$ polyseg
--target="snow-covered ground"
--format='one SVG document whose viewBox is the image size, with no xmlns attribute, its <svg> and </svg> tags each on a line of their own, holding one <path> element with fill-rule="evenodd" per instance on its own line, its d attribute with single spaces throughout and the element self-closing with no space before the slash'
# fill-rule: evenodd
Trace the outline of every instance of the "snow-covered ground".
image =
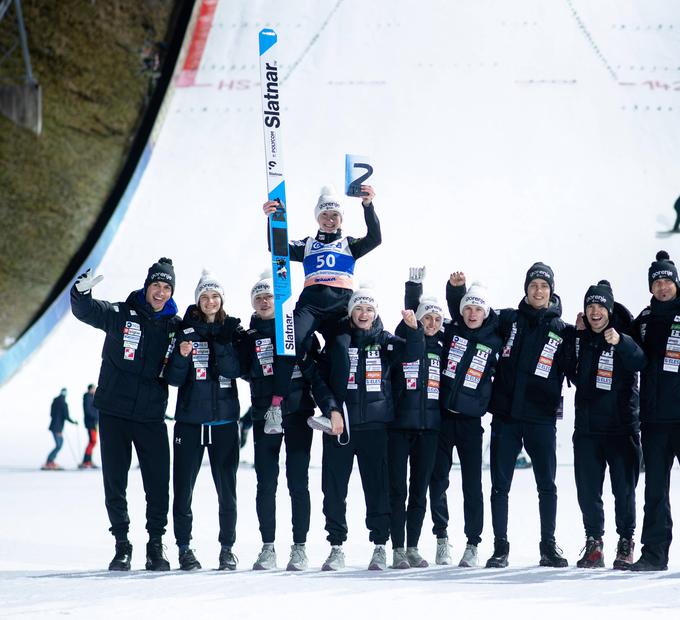
<svg viewBox="0 0 680 620">
<path fill-rule="evenodd" d="M 680 258 L 679 238 L 655 236 L 672 225 L 672 205 L 680 190 L 680 4 L 666 0 L 327 0 L 204 1 L 215 6 L 198 72 L 179 81 L 156 131 L 152 157 L 119 231 L 97 271 L 105 276 L 94 296 L 117 301 L 142 284 L 148 266 L 162 255 L 174 258 L 178 280 L 176 298 L 182 312 L 190 301 L 202 267 L 209 267 L 224 279 L 229 313 L 248 321 L 250 288 L 268 262 L 261 204 L 266 198 L 258 81 L 257 34 L 262 27 L 276 27 L 281 41 L 283 130 L 291 236 L 301 237 L 314 232 L 313 207 L 322 184 L 343 185 L 345 153 L 368 154 L 375 168 L 376 208 L 383 225 L 383 245 L 358 263 L 357 279 L 376 282 L 385 326 L 396 326 L 409 265 L 428 265 L 426 289 L 442 295 L 447 275 L 456 268 L 485 281 L 497 308 L 518 304 L 526 268 L 537 259 L 553 266 L 567 321 L 579 311 L 586 287 L 604 276 L 611 280 L 616 296 L 636 313 L 648 302 L 647 268 L 659 246 Z M 254 508 L 254 470 L 244 466 L 239 475 L 238 573 L 227 575 L 210 570 L 217 563 L 216 504 L 208 469 L 201 472 L 195 496 L 195 548 L 206 569 L 198 574 L 110 574 L 104 570 L 113 552 L 98 472 L 37 472 L 52 444 L 47 428 L 50 400 L 66 385 L 73 415 L 81 420 L 80 398 L 87 384 L 96 381 L 103 335 L 67 316 L 20 372 L 0 390 L 0 617 L 174 617 L 232 615 L 240 617 L 411 617 L 417 614 L 545 618 L 600 614 L 615 617 L 676 616 L 680 601 L 680 554 L 673 545 L 668 573 L 648 575 L 537 569 L 537 503 L 531 470 L 517 471 L 510 509 L 511 568 L 500 571 L 439 568 L 370 574 L 365 570 L 371 550 L 363 523 L 363 499 L 356 477 L 349 498 L 348 571 L 333 576 L 317 571 L 327 552 L 321 512 L 319 441 L 315 442 L 311 478 L 314 511 L 308 549 L 313 569 L 301 575 L 248 572 L 260 545 Z M 566 390 L 565 419 L 558 424 L 558 539 L 573 566 L 584 540 L 571 469 L 572 391 Z M 144 566 L 143 497 L 137 470 L 129 475 L 135 569 Z M 279 564 L 284 566 L 290 542 L 288 505 L 283 477 L 279 505 Z M 72 469 L 84 449 L 84 431 L 67 426 L 67 441 L 59 460 Z M 455 556 L 463 550 L 458 472 L 454 470 L 449 497 L 454 511 Z M 364 229 L 358 202 L 346 199 L 345 231 L 359 236 Z M 431 560 L 435 547 L 427 518 L 421 546 Z M 670 485 L 677 522 L 680 478 L 676 468 Z M 606 536 L 607 563 L 612 562 L 616 536 L 610 527 Z M 492 539 L 489 523 L 480 549 L 483 560 L 489 556 Z M 642 520 L 643 475 L 638 490 L 639 531 Z M 177 565 L 170 533 L 166 539 L 173 564 Z M 300 269 L 295 266 L 292 280 L 299 291 Z M 612 503 L 607 498 L 608 524 L 613 521 Z"/>
</svg>

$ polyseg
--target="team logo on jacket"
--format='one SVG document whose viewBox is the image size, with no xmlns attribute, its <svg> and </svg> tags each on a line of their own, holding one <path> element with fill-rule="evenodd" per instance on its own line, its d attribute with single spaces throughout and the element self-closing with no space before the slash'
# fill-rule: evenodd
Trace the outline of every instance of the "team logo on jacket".
<svg viewBox="0 0 680 620">
<path fill-rule="evenodd" d="M 468 340 L 459 336 L 454 336 L 450 346 L 449 352 L 446 363 L 446 368 L 443 372 L 444 375 L 452 379 L 455 378 L 457 367 L 466 352 L 468 345 Z"/>
<path fill-rule="evenodd" d="M 200 367 L 199 367 L 195 369 L 196 375 L 196 380 L 206 380 L 207 376 L 207 372 L 206 368 Z"/>
<path fill-rule="evenodd" d="M 429 399 L 436 400 L 439 398 L 440 378 L 440 359 L 439 355 L 432 353 L 428 353 L 428 358 L 429 364 L 428 368 L 427 397 Z"/>
<path fill-rule="evenodd" d="M 126 321 L 123 330 L 123 337 L 124 359 L 132 362 L 135 358 L 136 352 L 141 341 L 142 332 L 140 324 L 132 321 Z"/>
</svg>

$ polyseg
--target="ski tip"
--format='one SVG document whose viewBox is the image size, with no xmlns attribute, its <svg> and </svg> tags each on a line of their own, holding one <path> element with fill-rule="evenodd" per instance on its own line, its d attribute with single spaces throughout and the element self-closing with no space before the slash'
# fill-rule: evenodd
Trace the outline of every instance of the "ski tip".
<svg viewBox="0 0 680 620">
<path fill-rule="evenodd" d="M 260 55 L 266 53 L 271 47 L 277 43 L 277 34 L 273 29 L 269 28 L 263 28 L 259 33 L 259 51 Z"/>
</svg>

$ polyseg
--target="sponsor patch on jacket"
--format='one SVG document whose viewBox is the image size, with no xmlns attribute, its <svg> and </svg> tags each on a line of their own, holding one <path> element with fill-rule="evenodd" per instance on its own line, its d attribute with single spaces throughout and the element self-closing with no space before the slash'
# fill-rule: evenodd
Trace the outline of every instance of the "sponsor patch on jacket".
<svg viewBox="0 0 680 620">
<path fill-rule="evenodd" d="M 539 358 L 534 374 L 537 376 L 547 379 L 549 375 L 554 362 L 554 358 L 559 346 L 562 342 L 562 338 L 551 331 L 548 334 L 548 340 L 545 344 Z"/>
<path fill-rule="evenodd" d="M 613 379 L 613 369 L 614 361 L 613 359 L 614 353 L 613 349 L 608 351 L 602 351 L 598 361 L 598 367 L 596 377 L 596 388 L 607 391 L 611 391 Z"/>
</svg>

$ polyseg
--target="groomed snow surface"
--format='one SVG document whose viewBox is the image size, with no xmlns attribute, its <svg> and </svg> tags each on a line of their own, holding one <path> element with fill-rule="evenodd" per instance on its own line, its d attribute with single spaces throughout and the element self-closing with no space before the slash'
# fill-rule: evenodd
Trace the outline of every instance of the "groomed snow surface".
<svg viewBox="0 0 680 620">
<path fill-rule="evenodd" d="M 357 469 L 353 472 L 348 500 L 349 539 L 345 546 L 347 569 L 337 573 L 322 573 L 319 569 L 328 552 L 321 510 L 319 451 L 321 438 L 316 436 L 310 479 L 313 515 L 307 545 L 311 568 L 302 574 L 284 571 L 292 541 L 289 501 L 282 469 L 277 505 L 277 540 L 278 570 L 269 572 L 250 570 L 261 547 L 254 502 L 256 484 L 250 439 L 238 474 L 238 517 L 236 551 L 240 561 L 236 573 L 217 572 L 217 503 L 209 468 L 205 463 L 199 475 L 194 496 L 194 548 L 204 570 L 190 573 L 179 571 L 171 524 L 165 538 L 171 573 L 151 573 L 144 571 L 144 498 L 139 470 L 132 467 L 128 491 L 132 523 L 133 569 L 130 573 L 111 573 L 105 570 L 113 553 L 99 471 L 41 472 L 7 465 L 7 453 L 1 457 L 0 480 L 2 508 L 0 515 L 0 617 L 5 618 L 262 618 L 398 618 L 456 616 L 519 618 L 605 618 L 676 617 L 680 601 L 680 559 L 676 544 L 672 549 L 668 572 L 648 574 L 623 573 L 609 569 L 583 570 L 574 567 L 584 540 L 571 465 L 558 467 L 558 541 L 571 565 L 565 569 L 538 568 L 538 509 L 532 469 L 517 470 L 510 499 L 510 568 L 502 569 L 443 567 L 375 572 L 366 570 L 372 549 L 364 523 L 364 501 Z M 453 468 L 449 496 L 454 561 L 459 559 L 464 547 L 459 469 Z M 607 567 L 613 562 L 617 537 L 613 529 L 613 507 L 607 483 L 605 553 Z M 67 467 L 74 467 L 73 453 L 85 443 L 82 429 L 66 428 L 67 440 L 59 460 Z M 484 539 L 480 546 L 480 559 L 484 563 L 493 549 L 489 510 L 489 471 L 484 472 L 486 509 Z M 435 541 L 428 514 L 419 546 L 427 560 L 434 563 Z M 641 526 L 643 477 L 638 488 L 638 532 Z M 679 497 L 680 475 L 675 469 L 671 497 Z M 48 445 L 46 432 L 34 442 Z"/>
</svg>

